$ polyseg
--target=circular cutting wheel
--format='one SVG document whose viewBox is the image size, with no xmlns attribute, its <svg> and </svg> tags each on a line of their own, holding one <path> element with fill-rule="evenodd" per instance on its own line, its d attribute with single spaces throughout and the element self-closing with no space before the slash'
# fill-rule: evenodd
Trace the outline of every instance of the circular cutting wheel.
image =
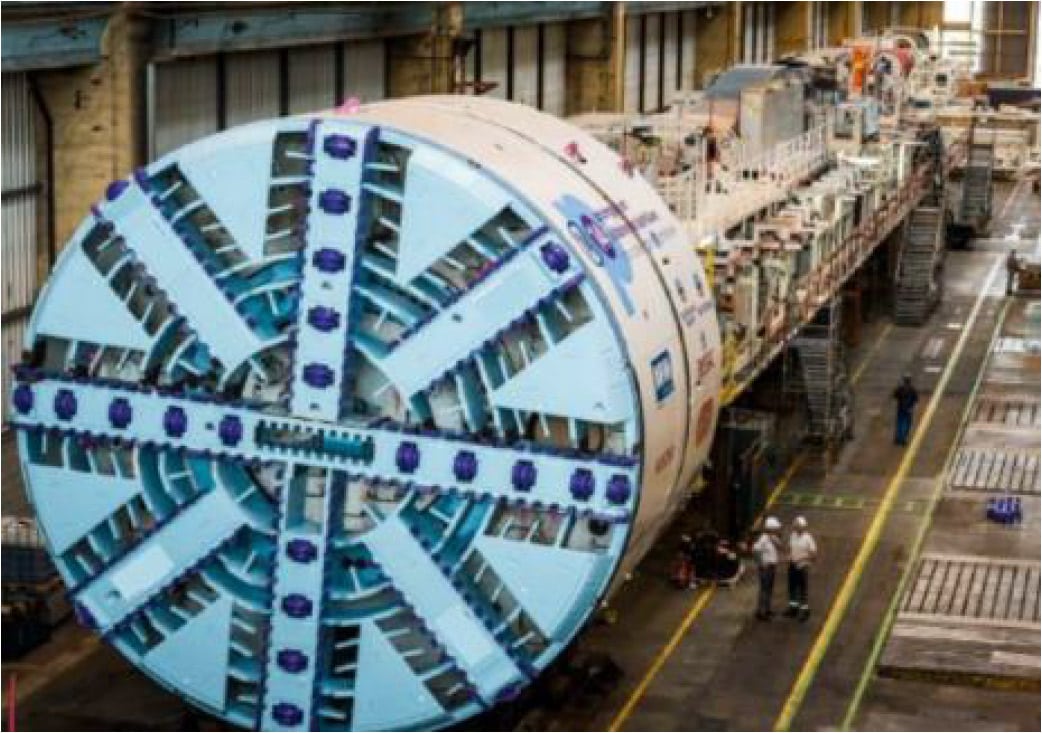
<svg viewBox="0 0 1042 733">
<path fill-rule="evenodd" d="M 392 729 L 445 727 L 515 695 L 570 641 L 607 588 L 640 520 L 638 498 L 659 518 L 683 475 L 702 459 L 685 427 L 697 402 L 686 334 L 667 287 L 642 296 L 632 284 L 643 269 L 670 285 L 654 257 L 637 257 L 651 236 L 579 167 L 594 156 L 610 162 L 609 178 L 636 185 L 607 149 L 548 150 L 463 104 L 412 102 L 254 124 L 189 145 L 110 187 L 70 242 L 34 313 L 12 399 L 22 464 L 43 531 L 83 623 L 93 627 L 145 672 L 207 711 L 243 727 L 269 729 Z M 656 453 L 655 480 L 642 476 L 647 440 L 657 429 L 671 434 L 669 462 Z M 663 340 L 627 336 L 638 328 L 664 330 Z"/>
</svg>

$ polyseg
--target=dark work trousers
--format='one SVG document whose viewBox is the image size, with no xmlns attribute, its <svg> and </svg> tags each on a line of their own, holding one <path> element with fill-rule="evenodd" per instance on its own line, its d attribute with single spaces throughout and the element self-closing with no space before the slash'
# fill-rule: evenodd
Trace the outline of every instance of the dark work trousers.
<svg viewBox="0 0 1042 733">
<path fill-rule="evenodd" d="M 808 601 L 808 589 L 809 567 L 800 568 L 793 564 L 788 564 L 788 578 L 789 606 L 790 610 L 798 609 L 805 610 L 809 608 Z"/>
<path fill-rule="evenodd" d="M 772 564 L 758 566 L 759 578 L 759 591 L 757 611 L 757 615 L 762 616 L 768 616 L 771 612 L 771 602 L 773 594 L 776 566 Z"/>
<path fill-rule="evenodd" d="M 913 419 L 913 414 L 911 410 L 906 410 L 898 409 L 896 414 L 895 435 L 895 444 L 900 445 L 906 445 L 911 431 Z"/>
</svg>

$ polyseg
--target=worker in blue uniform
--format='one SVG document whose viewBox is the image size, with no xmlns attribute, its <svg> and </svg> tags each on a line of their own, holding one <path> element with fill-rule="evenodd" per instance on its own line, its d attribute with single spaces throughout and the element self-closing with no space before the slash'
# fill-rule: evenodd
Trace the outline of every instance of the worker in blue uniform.
<svg viewBox="0 0 1042 733">
<path fill-rule="evenodd" d="M 911 375 L 905 374 L 900 385 L 894 390 L 893 397 L 896 402 L 895 445 L 907 445 L 909 435 L 911 431 L 913 422 L 913 412 L 919 398 L 918 392 L 913 385 Z"/>
</svg>

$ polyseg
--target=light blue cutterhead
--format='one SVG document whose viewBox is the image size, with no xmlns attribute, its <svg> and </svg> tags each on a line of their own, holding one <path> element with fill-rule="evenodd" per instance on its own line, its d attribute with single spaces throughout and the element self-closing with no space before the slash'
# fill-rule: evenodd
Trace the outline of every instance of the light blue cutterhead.
<svg viewBox="0 0 1042 733">
<path fill-rule="evenodd" d="M 36 308 L 12 399 L 22 462 L 39 519 L 79 615 L 144 671 L 205 710 L 243 727 L 288 730 L 400 729 L 445 727 L 517 694 L 569 643 L 604 592 L 626 543 L 639 492 L 638 407 L 615 331 L 573 248 L 558 229 L 508 184 L 438 145 L 347 116 L 261 122 L 190 145 L 113 185 L 76 232 Z"/>
</svg>

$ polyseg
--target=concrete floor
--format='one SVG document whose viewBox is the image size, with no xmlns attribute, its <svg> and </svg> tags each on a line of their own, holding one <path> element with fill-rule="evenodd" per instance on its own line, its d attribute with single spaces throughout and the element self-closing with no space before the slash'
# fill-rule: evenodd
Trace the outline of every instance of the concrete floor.
<svg viewBox="0 0 1042 733">
<path fill-rule="evenodd" d="M 613 602 L 614 623 L 593 624 L 575 645 L 573 657 L 606 654 L 623 670 L 619 682 L 585 694 L 573 689 L 552 705 L 526 698 L 468 726 L 473 729 L 578 730 L 760 730 L 773 728 L 798 678 L 809 681 L 800 705 L 791 704 L 793 730 L 837 729 L 843 719 L 903 570 L 911 561 L 912 540 L 925 521 L 929 499 L 960 431 L 961 416 L 976 384 L 1004 304 L 1001 261 L 1009 246 L 1002 239 L 1012 222 L 1024 221 L 1017 238 L 1038 237 L 1038 196 L 1021 189 L 1008 208 L 1009 186 L 999 190 L 997 210 L 1005 209 L 989 241 L 970 251 L 950 253 L 945 267 L 945 300 L 924 327 L 891 327 L 885 317 L 867 325 L 850 361 L 856 375 L 856 434 L 828 467 L 817 454 L 807 454 L 778 498 L 774 512 L 786 523 L 798 513 L 806 516 L 822 550 L 811 584 L 813 616 L 802 624 L 781 618 L 765 624 L 752 619 L 756 583 L 748 576 L 733 589 L 678 591 L 667 581 L 679 531 L 695 519 L 681 516 L 673 533 L 662 540 Z M 22 729 L 217 728 L 216 724 L 195 715 L 85 633 L 70 626 L 16 669 L 5 665 L 5 683 L 12 669 L 20 670 L 19 718 Z M 873 676 L 854 725 L 865 729 L 970 730 L 974 729 L 1039 730 L 1038 692 L 999 691 Z M 903 476 L 898 472 L 906 450 L 893 446 L 891 391 L 904 371 L 912 371 L 921 393 L 920 418 L 941 379 L 948 378 L 933 418 Z M 835 613 L 834 602 L 887 495 L 893 499 L 891 512 L 877 523 L 878 542 L 853 585 L 845 614 Z M 945 524 L 943 506 L 926 547 L 960 531 L 957 523 Z M 1022 542 L 1038 552 L 1037 502 Z M 824 651 L 814 675 L 807 677 L 807 661 L 814 647 Z M 983 296 L 974 322 L 968 322 L 990 273 L 998 273 Z M 827 498 L 857 496 L 859 500 L 838 505 Z M 952 358 L 961 335 L 969 329 L 962 352 Z M 829 619 L 838 623 L 827 636 L 822 634 Z M 776 600 L 780 609 L 784 590 L 779 583 Z"/>
</svg>

